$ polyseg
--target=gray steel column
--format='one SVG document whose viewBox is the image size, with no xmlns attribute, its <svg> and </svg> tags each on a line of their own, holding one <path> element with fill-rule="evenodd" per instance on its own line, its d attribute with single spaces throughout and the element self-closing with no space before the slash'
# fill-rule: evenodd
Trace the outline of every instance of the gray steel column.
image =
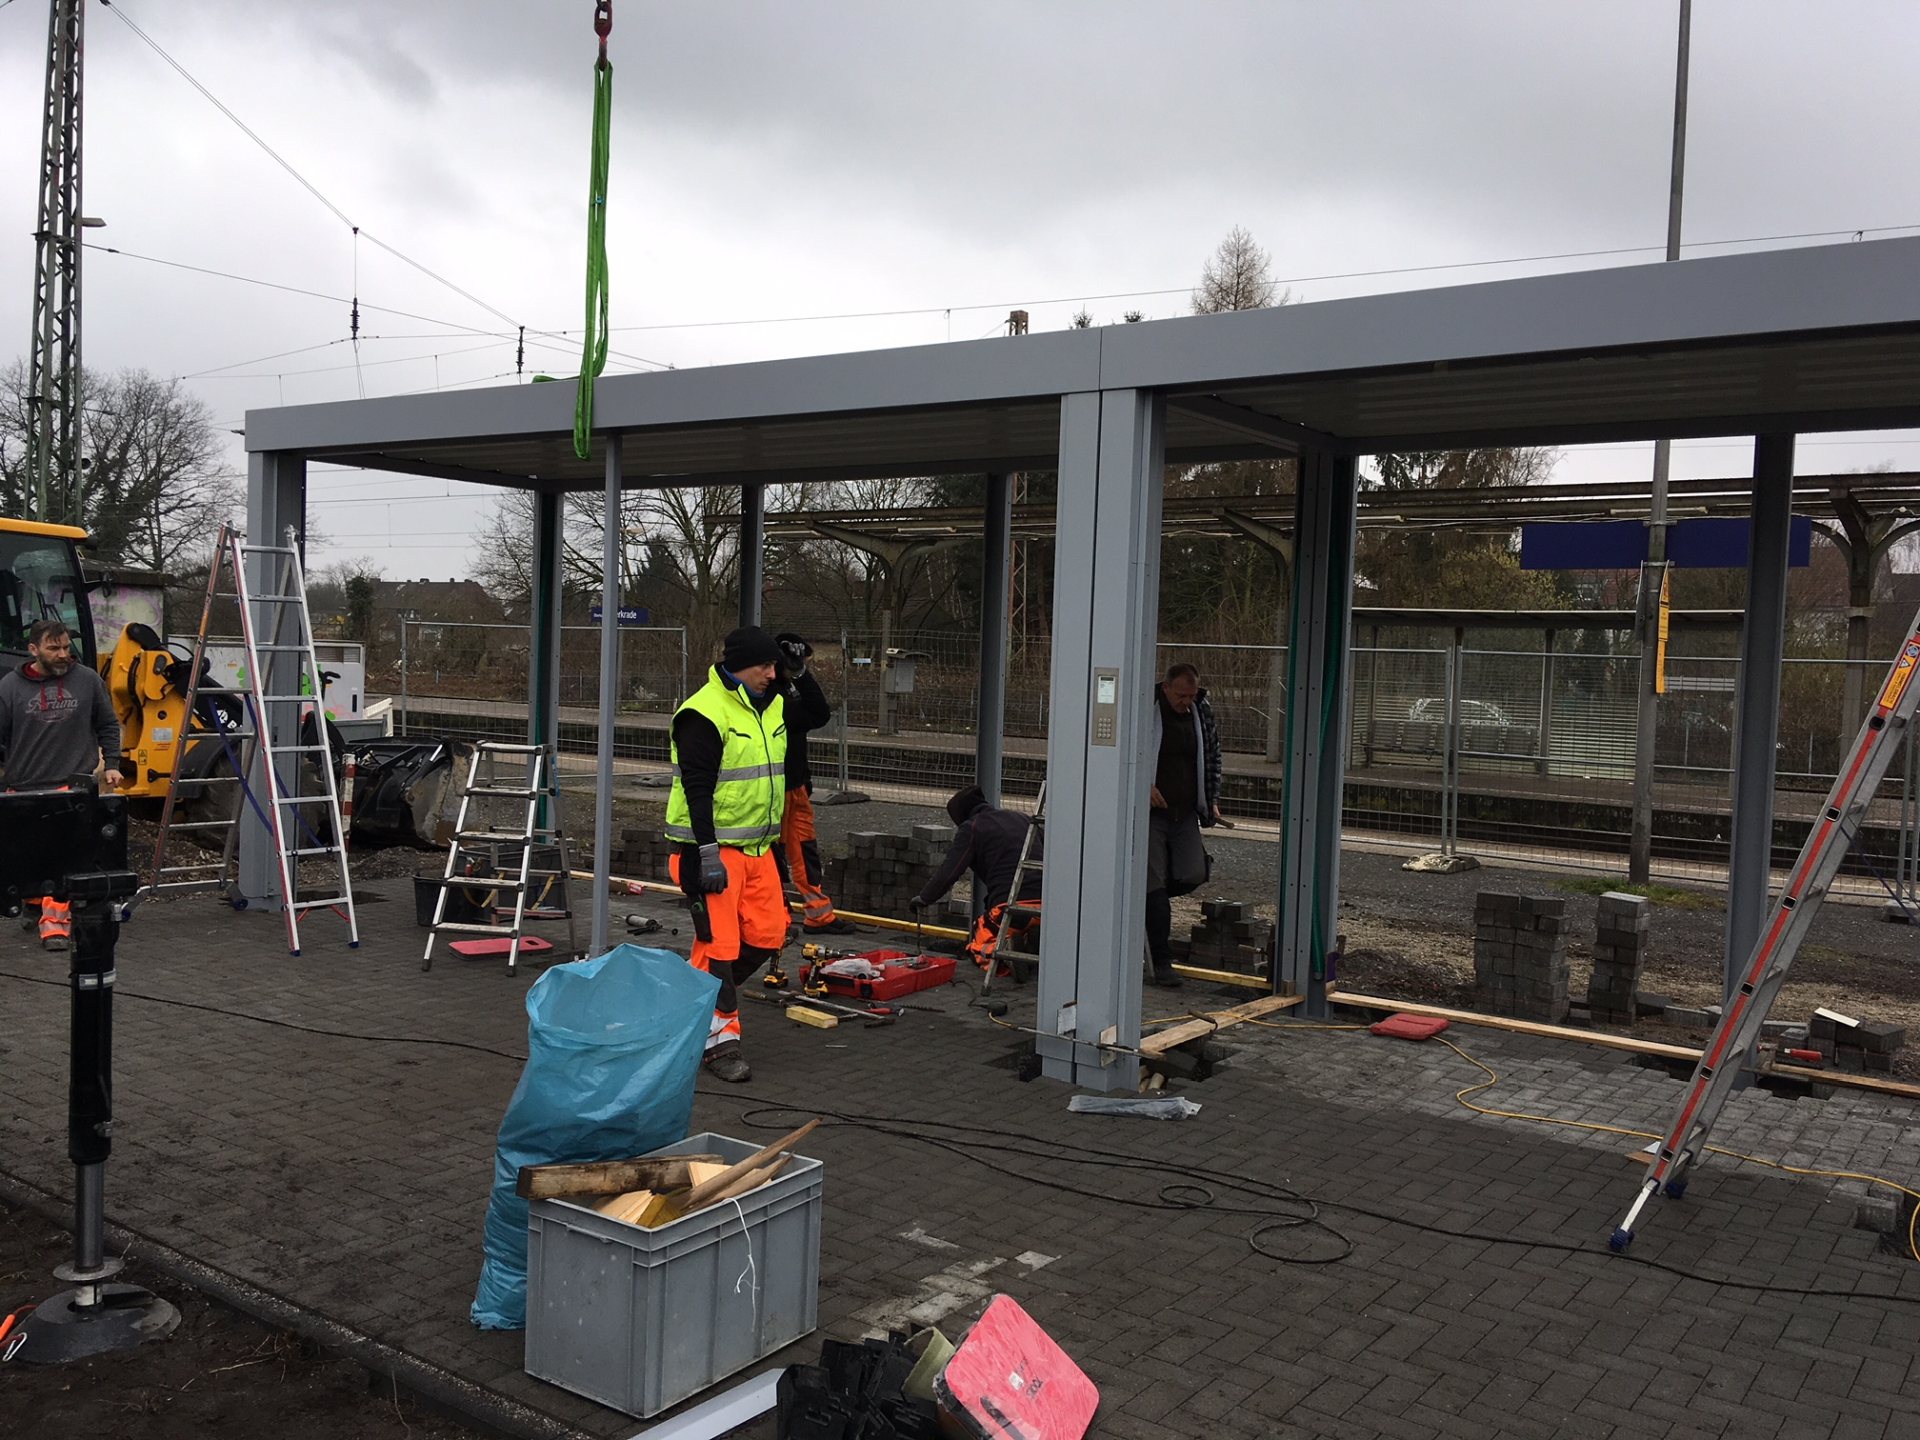
<svg viewBox="0 0 1920 1440">
<path fill-rule="evenodd" d="M 739 622 L 741 626 L 759 626 L 762 622 L 762 606 L 765 577 L 765 482 L 748 482 L 741 485 L 741 523 L 739 565 Z"/>
<path fill-rule="evenodd" d="M 1782 678 L 1795 439 L 1790 435 L 1757 437 L 1755 445 L 1747 599 L 1743 621 L 1737 695 L 1727 922 L 1725 937 L 1726 994 L 1730 997 L 1737 987 L 1768 911 L 1780 690 Z"/>
<path fill-rule="evenodd" d="M 304 456 L 258 452 L 248 455 L 247 544 L 284 546 L 287 528 L 292 526 L 303 553 L 306 524 L 306 464 Z M 252 904 L 276 913 L 280 902 L 278 868 L 271 835 L 243 799 L 240 804 L 238 881 L 242 895 Z M 290 654 L 272 656 L 262 685 L 268 693 L 295 694 L 298 687 L 298 658 Z M 273 736 L 276 746 L 297 745 L 298 706 L 270 707 L 279 725 Z M 270 588 L 275 570 L 270 556 L 252 556 L 247 565 L 247 584 L 254 590 Z M 256 760 L 247 783 L 263 805 L 268 794 L 262 762 Z M 287 755 L 282 762 L 282 780 L 291 786 L 298 755 Z M 261 611 L 283 612 L 288 606 L 264 606 Z"/>
<path fill-rule="evenodd" d="M 1036 1028 L 1049 1034 L 1036 1042 L 1046 1076 L 1093 1089 L 1131 1091 L 1139 1081 L 1136 1057 L 1099 1050 L 1102 1036 L 1130 1048 L 1139 1040 L 1145 944 L 1145 844 L 1151 771 L 1149 709 L 1154 678 L 1162 489 L 1164 406 L 1158 397 L 1144 391 L 1069 394 L 1062 399 L 1050 722 L 1048 735 L 1047 916 L 1042 933 Z"/>
<path fill-rule="evenodd" d="M 1326 1013 L 1326 956 L 1336 948 L 1340 830 L 1349 719 L 1348 671 L 1355 535 L 1357 472 L 1355 458 L 1308 453 L 1300 459 L 1288 695 L 1280 876 L 1273 982 L 1276 992 L 1304 994 L 1308 1015 Z"/>
<path fill-rule="evenodd" d="M 623 600 L 620 569 L 621 550 L 623 438 L 617 433 L 606 437 L 606 472 L 603 520 L 602 617 L 600 654 L 598 735 L 596 749 L 596 783 L 594 892 L 592 908 L 590 954 L 604 954 L 610 945 L 609 928 L 611 858 L 613 842 L 614 740 L 616 729 L 620 666 L 619 609 Z"/>
<path fill-rule="evenodd" d="M 530 610 L 529 681 L 527 744 L 551 746 L 556 767 L 560 743 L 559 684 L 561 629 L 563 616 L 562 553 L 565 496 L 559 489 L 536 492 L 533 581 Z M 539 823 L 551 825 L 555 818 L 543 802 L 538 813 Z"/>
<path fill-rule="evenodd" d="M 1012 476 L 1001 472 L 986 476 L 985 521 L 981 593 L 981 638 L 976 747 L 976 779 L 992 805 L 1001 804 L 1004 756 L 1004 731 L 1009 640 L 1011 564 Z"/>
<path fill-rule="evenodd" d="M 559 644 L 562 606 L 561 553 L 564 494 L 556 489 L 537 492 L 534 508 L 533 579 L 530 608 L 528 720 L 527 743 L 536 745 L 546 743 L 558 745 Z"/>
</svg>

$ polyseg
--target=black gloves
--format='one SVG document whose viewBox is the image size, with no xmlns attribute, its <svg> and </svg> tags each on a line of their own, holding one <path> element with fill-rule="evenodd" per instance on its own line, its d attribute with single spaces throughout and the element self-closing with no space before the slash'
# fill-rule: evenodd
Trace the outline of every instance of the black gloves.
<svg viewBox="0 0 1920 1440">
<path fill-rule="evenodd" d="M 724 892 L 728 888 L 729 874 L 721 858 L 719 845 L 712 844 L 698 847 L 683 846 L 679 853 L 679 875 L 680 887 L 685 895 L 696 899 L 706 895 Z"/>
<path fill-rule="evenodd" d="M 807 660 L 812 654 L 812 648 L 798 633 L 784 632 L 774 638 L 785 659 L 787 668 L 790 674 L 797 676 L 805 673 Z"/>
</svg>

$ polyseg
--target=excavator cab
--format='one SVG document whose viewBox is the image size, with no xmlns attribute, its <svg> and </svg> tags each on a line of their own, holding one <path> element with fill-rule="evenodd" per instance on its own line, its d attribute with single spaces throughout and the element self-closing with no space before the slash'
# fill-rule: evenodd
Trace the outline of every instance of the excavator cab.
<svg viewBox="0 0 1920 1440">
<path fill-rule="evenodd" d="M 77 662 L 93 669 L 99 659 L 77 546 L 87 535 L 77 527 L 0 518 L 0 669 L 12 669 L 27 660 L 27 635 L 32 625 L 45 618 L 64 622 L 72 633 Z"/>
</svg>

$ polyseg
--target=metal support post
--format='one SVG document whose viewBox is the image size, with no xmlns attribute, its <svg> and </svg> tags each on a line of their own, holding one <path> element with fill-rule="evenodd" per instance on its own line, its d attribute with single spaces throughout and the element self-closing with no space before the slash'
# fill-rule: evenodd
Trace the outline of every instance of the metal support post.
<svg viewBox="0 0 1920 1440">
<path fill-rule="evenodd" d="M 1457 852 L 1461 759 L 1461 694 L 1464 682 L 1464 628 L 1455 626 L 1447 656 L 1443 748 L 1441 853 L 1450 856 Z"/>
<path fill-rule="evenodd" d="M 559 707 L 563 606 L 562 557 L 565 496 L 561 490 L 536 491 L 534 510 L 535 526 L 529 644 L 529 690 L 527 744 L 552 747 L 557 772 L 560 734 Z M 542 798 L 535 820 L 543 828 L 555 823 L 549 803 Z"/>
<path fill-rule="evenodd" d="M 1006 693 L 1009 643 L 1011 565 L 1012 477 L 1004 472 L 986 476 L 985 519 L 981 595 L 981 646 L 976 739 L 976 779 L 991 805 L 1002 803 Z"/>
<path fill-rule="evenodd" d="M 838 729 L 838 792 L 844 794 L 850 789 L 849 770 L 849 737 L 851 680 L 853 673 L 849 651 L 849 637 L 844 629 L 840 635 L 840 649 L 842 660 L 842 679 Z"/>
<path fill-rule="evenodd" d="M 619 610 L 623 599 L 620 570 L 621 546 L 623 437 L 617 433 L 605 437 L 605 492 L 603 516 L 602 593 L 598 734 L 596 748 L 596 790 L 594 880 L 590 933 L 590 955 L 603 955 L 610 946 L 609 920 L 613 838 L 614 745 L 617 720 L 620 665 Z"/>
<path fill-rule="evenodd" d="M 1369 767 L 1374 763 L 1377 718 L 1377 683 L 1380 664 L 1380 628 L 1377 624 L 1370 627 L 1370 642 L 1367 693 L 1367 720 L 1364 745 L 1364 763 Z"/>
<path fill-rule="evenodd" d="M 741 485 L 741 524 L 738 572 L 739 580 L 739 625 L 758 626 L 762 621 L 762 608 L 765 579 L 765 482 L 748 482 Z"/>
<path fill-rule="evenodd" d="M 1285 755 L 1278 910 L 1272 983 L 1276 992 L 1304 994 L 1307 1015 L 1326 1014 L 1327 956 L 1336 951 L 1339 851 L 1348 723 L 1348 666 L 1355 539 L 1357 472 L 1355 459 L 1308 451 L 1301 456 L 1296 507 L 1296 555 L 1288 668 L 1287 751 Z"/>
<path fill-rule="evenodd" d="M 304 549 L 307 466 L 304 457 L 262 451 L 249 456 L 247 544 L 258 546 L 285 546 L 290 527 L 297 547 Z M 277 914 L 280 903 L 280 860 L 268 827 L 251 819 L 253 809 L 242 800 L 240 813 L 238 886 L 251 907 Z M 260 730 L 270 732 L 274 750 L 283 752 L 299 745 L 297 706 L 267 706 L 268 714 L 257 717 Z M 275 651 L 261 680 L 262 693 L 297 694 L 300 675 L 299 657 L 289 652 Z M 249 587 L 259 592 L 272 593 L 278 586 L 271 574 L 273 556 L 256 555 L 247 559 Z M 295 796 L 299 754 L 289 752 L 279 757 L 282 793 Z M 257 798 L 269 795 L 263 758 L 257 758 L 246 782 Z M 281 617 L 263 613 L 288 609 L 283 605 L 265 605 L 257 616 L 270 631 Z"/>
<path fill-rule="evenodd" d="M 1154 679 L 1164 448 L 1164 405 L 1157 396 L 1134 390 L 1069 394 L 1062 398 L 1048 761 L 1048 831 L 1036 1029 L 1044 1076 L 1100 1090 L 1133 1091 L 1138 1081 L 1138 1058 L 1102 1048 L 1101 1041 L 1134 1048 L 1139 1041 L 1145 946 L 1145 845 L 1152 766 L 1149 714 Z"/>
<path fill-rule="evenodd" d="M 1537 748 L 1536 773 L 1543 777 L 1550 774 L 1550 756 L 1552 740 L 1555 648 L 1557 632 L 1550 628 L 1545 631 L 1545 645 L 1542 660 L 1541 696 L 1537 732 Z"/>
<path fill-rule="evenodd" d="M 403 616 L 399 622 L 400 671 L 399 702 L 395 733 L 404 736 L 407 732 L 407 720 L 409 704 L 409 681 L 408 620 Z"/>
<path fill-rule="evenodd" d="M 1726 994 L 1730 1001 L 1751 956 L 1767 911 L 1770 886 L 1780 687 L 1782 678 L 1795 441 L 1791 435 L 1758 437 L 1754 453 L 1754 486 L 1750 521 L 1749 586 L 1742 628 L 1736 711 L 1727 922 L 1725 934 Z"/>
</svg>

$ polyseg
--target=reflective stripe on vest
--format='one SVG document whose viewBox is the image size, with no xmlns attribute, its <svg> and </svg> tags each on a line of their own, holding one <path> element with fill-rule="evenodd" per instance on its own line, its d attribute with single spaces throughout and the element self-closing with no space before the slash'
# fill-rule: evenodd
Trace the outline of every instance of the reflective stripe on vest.
<svg viewBox="0 0 1920 1440">
<path fill-rule="evenodd" d="M 757 710 L 739 687 L 727 684 L 714 670 L 705 684 L 681 706 L 709 720 L 721 737 L 723 748 L 714 794 L 715 840 L 758 856 L 778 840 L 785 800 L 784 776 L 786 745 L 783 698 L 777 694 L 764 711 Z M 673 784 L 667 808 L 665 834 L 669 841 L 682 844 L 697 843 L 682 783 L 677 744 L 672 746 Z"/>
</svg>

